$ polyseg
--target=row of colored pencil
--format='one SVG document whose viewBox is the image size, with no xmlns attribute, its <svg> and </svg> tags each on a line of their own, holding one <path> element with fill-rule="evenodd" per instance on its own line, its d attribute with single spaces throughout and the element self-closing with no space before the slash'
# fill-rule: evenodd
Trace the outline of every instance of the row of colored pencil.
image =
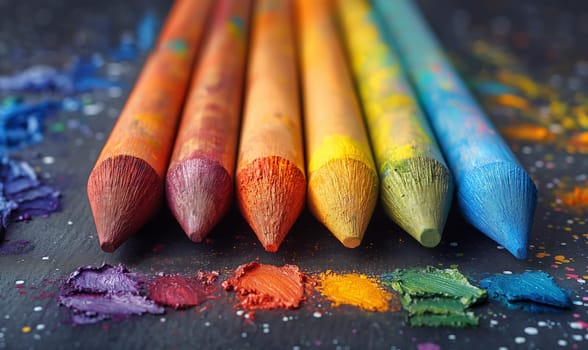
<svg viewBox="0 0 588 350">
<path fill-rule="evenodd" d="M 276 251 L 307 202 L 310 210 L 347 248 L 359 246 L 380 194 L 387 215 L 423 245 L 431 248 L 439 243 L 453 195 L 454 177 L 458 203 L 469 222 L 520 258 L 524 258 L 536 199 L 535 186 L 457 76 L 416 8 L 407 0 L 375 1 L 373 6 L 366 0 L 243 0 L 176 0 L 155 48 L 152 52 L 88 180 L 88 194 L 102 250 L 113 251 L 150 219 L 166 197 L 171 211 L 190 238 L 199 243 L 230 208 L 234 186 L 239 209 L 267 251 Z M 305 113 L 301 113 L 299 90 Z"/>
</svg>

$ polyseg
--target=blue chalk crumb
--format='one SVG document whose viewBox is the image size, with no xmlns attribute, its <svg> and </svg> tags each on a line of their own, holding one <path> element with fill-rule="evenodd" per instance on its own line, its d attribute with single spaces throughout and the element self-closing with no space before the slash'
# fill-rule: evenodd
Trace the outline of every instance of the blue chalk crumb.
<svg viewBox="0 0 588 350">
<path fill-rule="evenodd" d="M 527 311 L 540 313 L 545 312 L 560 312 L 572 307 L 572 302 L 570 298 L 569 292 L 559 287 L 550 275 L 541 271 L 530 271 L 522 274 L 500 275 L 486 278 L 480 281 L 480 286 L 487 290 L 490 298 L 501 302 L 510 309 L 522 309 Z"/>
</svg>

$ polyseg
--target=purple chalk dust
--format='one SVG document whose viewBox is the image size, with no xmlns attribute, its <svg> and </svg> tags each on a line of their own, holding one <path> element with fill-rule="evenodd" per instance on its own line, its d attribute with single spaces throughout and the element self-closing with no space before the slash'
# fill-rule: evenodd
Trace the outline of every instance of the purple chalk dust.
<svg viewBox="0 0 588 350">
<path fill-rule="evenodd" d="M 141 294 L 141 287 L 137 276 L 121 265 L 115 266 L 105 264 L 99 267 L 86 266 L 78 269 L 72 273 L 65 283 L 59 300 L 60 304 L 72 310 L 72 321 L 79 325 L 95 323 L 110 318 L 123 318 L 133 315 L 141 315 L 145 313 L 162 314 L 164 309 L 151 300 Z"/>
</svg>

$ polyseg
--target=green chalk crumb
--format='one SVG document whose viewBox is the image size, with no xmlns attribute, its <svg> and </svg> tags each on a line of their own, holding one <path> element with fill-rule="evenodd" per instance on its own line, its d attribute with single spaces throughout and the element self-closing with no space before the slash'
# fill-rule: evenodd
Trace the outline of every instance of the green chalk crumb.
<svg viewBox="0 0 588 350">
<path fill-rule="evenodd" d="M 410 316 L 409 317 L 408 321 L 411 326 L 418 327 L 457 327 L 461 328 L 478 326 L 480 320 L 471 312 L 465 312 L 461 314 L 453 314 L 449 315 L 445 314 L 441 315 L 437 314 L 426 314 Z"/>
<path fill-rule="evenodd" d="M 401 300 L 403 307 L 408 313 L 408 323 L 412 326 L 423 326 L 438 327 L 442 326 L 455 327 L 472 327 L 478 325 L 479 320 L 473 313 L 466 310 L 469 306 L 484 300 L 487 296 L 486 291 L 471 285 L 465 276 L 455 269 L 438 269 L 430 266 L 423 268 L 400 269 L 382 276 L 383 284 L 392 288 L 401 294 Z"/>
<path fill-rule="evenodd" d="M 413 296 L 424 296 L 428 297 L 437 296 L 453 298 L 457 299 L 466 307 L 481 301 L 487 297 L 486 291 L 471 285 L 465 276 L 455 269 L 446 269 L 442 270 L 429 266 L 424 268 L 399 269 L 382 277 L 383 283 L 391 287 L 395 290 L 403 295 L 407 294 Z"/>
<path fill-rule="evenodd" d="M 435 314 L 463 314 L 465 310 L 464 305 L 459 300 L 452 298 L 441 298 L 437 297 L 431 298 L 424 297 L 416 298 L 402 297 L 402 304 L 405 310 L 411 315 L 430 313 Z"/>
</svg>

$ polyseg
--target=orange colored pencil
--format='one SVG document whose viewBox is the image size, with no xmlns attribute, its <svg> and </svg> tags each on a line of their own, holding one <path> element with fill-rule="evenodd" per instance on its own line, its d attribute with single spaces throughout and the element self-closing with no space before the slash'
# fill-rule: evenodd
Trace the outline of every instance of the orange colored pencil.
<svg viewBox="0 0 588 350">
<path fill-rule="evenodd" d="M 375 207 L 378 193 L 378 178 L 364 124 L 341 43 L 334 22 L 332 4 L 327 0 L 296 0 L 299 32 L 305 114 L 304 121 L 307 157 L 308 185 L 308 202 L 311 212 L 348 248 L 359 246 Z"/>
<path fill-rule="evenodd" d="M 190 239 L 199 243 L 227 211 L 231 203 L 233 187 L 233 180 L 239 128 L 249 20 L 251 8 L 251 0 L 218 0 L 216 5 L 209 36 L 201 54 L 198 66 L 194 73 L 191 87 L 183 114 L 166 179 L 166 196 L 170 209 Z"/>
<path fill-rule="evenodd" d="M 291 2 L 287 0 L 259 0 L 256 5 L 253 22 L 251 52 L 247 83 L 247 92 L 236 174 L 237 200 L 242 214 L 252 228 L 267 251 L 275 252 L 298 217 L 303 207 L 306 194 L 306 180 L 305 176 L 295 48 Z"/>
<path fill-rule="evenodd" d="M 162 203 L 163 195 L 164 177 L 182 105 L 188 85 L 190 72 L 204 27 L 210 1 L 182 1 L 175 2 L 159 39 L 159 45 L 148 59 L 126 104 L 103 149 L 88 179 L 87 191 L 95 222 L 101 248 L 105 251 L 112 252 L 147 222 L 159 208 Z"/>
</svg>

